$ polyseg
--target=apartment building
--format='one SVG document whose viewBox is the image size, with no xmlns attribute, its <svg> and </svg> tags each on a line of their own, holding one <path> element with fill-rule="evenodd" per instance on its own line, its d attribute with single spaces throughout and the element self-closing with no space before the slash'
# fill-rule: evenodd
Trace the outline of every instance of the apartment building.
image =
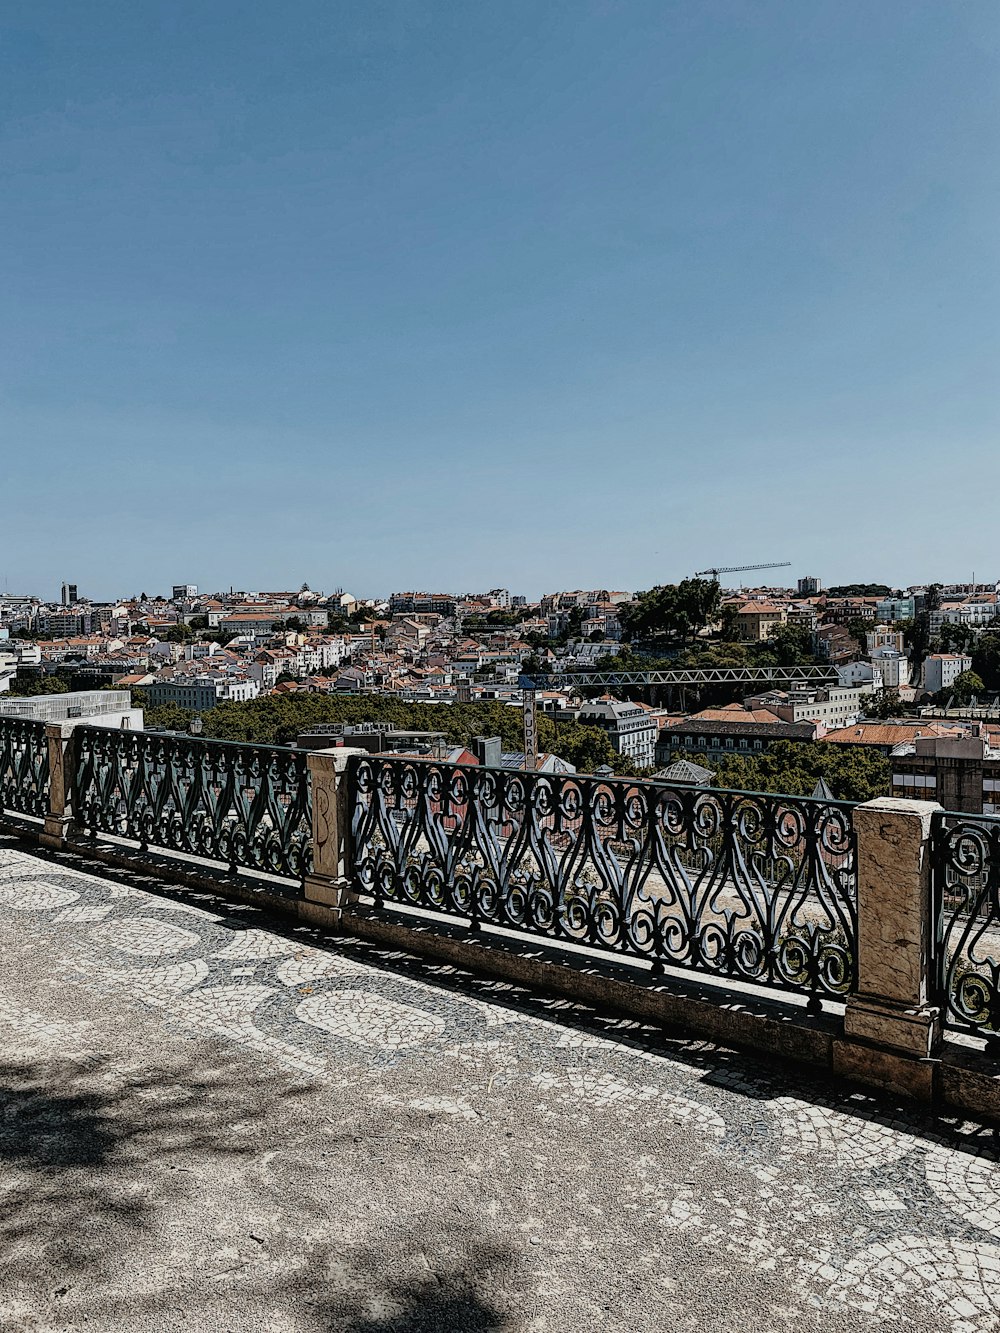
<svg viewBox="0 0 1000 1333">
<path fill-rule="evenodd" d="M 659 727 L 649 710 L 638 704 L 620 701 L 607 697 L 583 705 L 577 713 L 577 720 L 584 725 L 599 727 L 606 732 L 616 753 L 628 758 L 639 767 L 652 767 L 655 761 L 655 750 Z"/>
<path fill-rule="evenodd" d="M 656 762 L 661 765 L 669 762 L 672 755 L 681 753 L 700 762 L 719 760 L 731 754 L 759 755 L 777 741 L 812 742 L 824 730 L 813 721 L 786 722 L 768 709 L 748 709 L 738 703 L 719 708 L 710 708 L 662 727 L 659 733 L 656 746 Z"/>
<path fill-rule="evenodd" d="M 815 688 L 803 688 L 786 691 L 770 691 L 745 700 L 747 708 L 768 710 L 787 723 L 817 722 L 828 728 L 844 727 L 857 720 L 861 713 L 863 698 L 872 692 L 870 687 L 857 686 L 834 686 Z"/>
<path fill-rule="evenodd" d="M 901 654 L 904 650 L 904 636 L 902 630 L 893 630 L 883 627 L 870 631 L 866 635 L 866 644 L 869 655 L 873 656 L 877 649 L 888 648 Z"/>
<path fill-rule="evenodd" d="M 788 618 L 788 609 L 786 605 L 769 602 L 754 601 L 743 604 L 737 612 L 737 630 L 740 641 L 759 642 L 765 641 L 770 637 L 772 630 L 786 622 Z"/>
<path fill-rule="evenodd" d="M 929 612 L 929 627 L 931 636 L 935 637 L 940 634 L 943 626 L 947 623 L 966 626 L 975 630 L 981 629 L 997 616 L 998 611 L 996 594 L 983 594 L 958 601 L 946 601 L 937 609 Z"/>
<path fill-rule="evenodd" d="M 873 650 L 870 655 L 871 664 L 879 673 L 883 687 L 889 689 L 897 689 L 909 685 L 910 675 L 910 665 L 907 656 L 893 647 L 880 647 Z"/>
<path fill-rule="evenodd" d="M 924 660 L 924 688 L 932 694 L 950 688 L 958 676 L 972 669 L 972 658 L 963 654 L 932 654 Z"/>
<path fill-rule="evenodd" d="M 914 618 L 915 612 L 915 600 L 913 596 L 904 597 L 888 597 L 877 600 L 875 607 L 875 619 L 877 623 L 886 624 Z"/>
<path fill-rule="evenodd" d="M 965 736 L 919 737 L 895 747 L 890 754 L 893 796 L 936 801 L 946 809 L 977 814 L 1000 815 L 1000 750 L 992 748 L 985 733 Z"/>
<path fill-rule="evenodd" d="M 398 613 L 431 612 L 448 617 L 454 616 L 458 599 L 453 595 L 440 593 L 434 594 L 422 592 L 399 592 L 391 594 L 389 601 L 390 616 Z"/>
</svg>

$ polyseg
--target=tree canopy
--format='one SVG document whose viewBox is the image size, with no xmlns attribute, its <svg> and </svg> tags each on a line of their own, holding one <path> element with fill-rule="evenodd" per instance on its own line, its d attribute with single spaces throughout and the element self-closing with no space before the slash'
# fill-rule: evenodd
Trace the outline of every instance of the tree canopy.
<svg viewBox="0 0 1000 1333">
<path fill-rule="evenodd" d="M 638 593 L 634 601 L 619 606 L 618 615 L 625 640 L 643 639 L 684 642 L 719 618 L 721 595 L 718 580 L 690 578 L 677 584 L 659 585 L 650 590 Z"/>
<path fill-rule="evenodd" d="M 946 705 L 950 700 L 960 707 L 965 707 L 975 698 L 981 698 L 985 691 L 985 685 L 983 679 L 973 669 L 959 674 L 950 687 L 941 690 L 936 697 L 939 702 Z"/>
<path fill-rule="evenodd" d="M 971 652 L 973 671 L 982 679 L 984 688 L 987 693 L 1000 693 L 1000 633 L 986 631 L 981 634 L 975 642 Z"/>
<path fill-rule="evenodd" d="M 30 675 L 17 673 L 11 681 L 8 693 L 10 697 L 31 697 L 43 695 L 58 694 L 69 692 L 70 687 L 66 680 L 57 674 L 45 675 Z"/>
<path fill-rule="evenodd" d="M 876 583 L 854 583 L 846 585 L 837 585 L 826 589 L 826 595 L 836 597 L 888 597 L 893 590 L 887 585 Z"/>
<path fill-rule="evenodd" d="M 520 710 L 495 701 L 453 705 L 411 703 L 376 695 L 335 695 L 299 693 L 287 695 L 268 695 L 251 701 L 224 701 L 203 714 L 204 737 L 255 743 L 287 745 L 315 725 L 329 723 L 385 722 L 399 729 L 443 732 L 449 744 L 468 747 L 475 736 L 500 736 L 504 751 L 520 752 L 523 748 L 523 724 Z M 619 772 L 634 773 L 632 763 L 616 754 L 605 731 L 573 722 L 558 724 L 542 714 L 538 719 L 538 749 L 559 755 L 584 773 L 606 763 Z M 194 712 L 171 704 L 146 708 L 146 726 L 186 731 Z M 141 690 L 134 696 L 137 706 L 144 706 Z"/>
<path fill-rule="evenodd" d="M 822 776 L 836 799 L 863 801 L 890 794 L 890 764 L 886 757 L 867 747 L 781 741 L 771 745 L 767 751 L 755 756 L 728 755 L 717 764 L 714 785 L 741 790 L 751 790 L 809 796 Z"/>
</svg>

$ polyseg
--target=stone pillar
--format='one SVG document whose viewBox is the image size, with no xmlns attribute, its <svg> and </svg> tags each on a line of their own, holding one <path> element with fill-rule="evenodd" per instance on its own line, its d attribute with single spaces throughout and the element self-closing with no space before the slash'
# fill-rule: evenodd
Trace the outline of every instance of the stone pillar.
<svg viewBox="0 0 1000 1333">
<path fill-rule="evenodd" d="M 844 1021 L 844 1040 L 835 1043 L 834 1062 L 838 1072 L 906 1094 L 930 1100 L 941 1033 L 939 1010 L 933 1005 L 931 875 L 930 841 L 932 816 L 940 807 L 934 802 L 881 798 L 858 807 L 854 812 L 858 873 L 858 990 L 848 999 Z"/>
<path fill-rule="evenodd" d="M 309 751 L 307 762 L 311 777 L 312 795 L 312 837 L 313 871 L 305 880 L 304 889 L 306 902 L 320 905 L 327 910 L 312 913 L 320 924 L 337 924 L 344 905 L 351 900 L 350 882 L 345 873 L 344 842 L 341 819 L 341 785 L 338 781 L 337 750 Z"/>
<path fill-rule="evenodd" d="M 49 771 L 49 807 L 46 815 L 43 832 L 39 836 L 39 840 L 43 845 L 58 850 L 63 847 L 67 830 L 72 818 L 71 806 L 72 778 L 72 751 L 70 742 L 75 722 L 55 722 L 46 724 L 45 730 L 48 749 Z"/>
</svg>

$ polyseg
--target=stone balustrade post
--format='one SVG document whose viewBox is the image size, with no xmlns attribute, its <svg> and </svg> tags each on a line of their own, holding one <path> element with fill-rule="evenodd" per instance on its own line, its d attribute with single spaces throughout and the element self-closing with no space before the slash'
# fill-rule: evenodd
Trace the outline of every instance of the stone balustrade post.
<svg viewBox="0 0 1000 1333">
<path fill-rule="evenodd" d="M 49 802 L 43 830 L 38 839 L 44 845 L 59 851 L 64 845 L 66 833 L 72 820 L 71 799 L 73 784 L 72 764 L 73 758 L 71 739 L 75 722 L 48 722 L 45 727 L 49 766 Z"/>
<path fill-rule="evenodd" d="M 346 785 L 338 776 L 338 755 L 336 750 L 309 751 L 307 759 L 312 791 L 312 842 L 313 868 L 304 885 L 305 902 L 321 905 L 326 911 L 316 916 L 329 924 L 331 911 L 338 920 L 345 905 L 352 900 L 345 845 Z"/>
<path fill-rule="evenodd" d="M 914 1096 L 930 1100 L 941 1033 L 939 1009 L 933 1004 L 933 924 L 931 898 L 931 829 L 933 813 L 941 808 L 935 802 L 882 798 L 861 805 L 853 811 L 857 843 L 858 907 L 858 990 L 847 1000 L 844 1022 L 844 1040 L 835 1042 L 834 1065 L 839 1073 Z"/>
</svg>

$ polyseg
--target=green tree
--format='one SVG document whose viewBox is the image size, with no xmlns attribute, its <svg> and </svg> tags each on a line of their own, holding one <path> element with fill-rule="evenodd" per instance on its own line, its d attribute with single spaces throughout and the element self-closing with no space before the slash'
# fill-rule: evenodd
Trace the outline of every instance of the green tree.
<svg viewBox="0 0 1000 1333">
<path fill-rule="evenodd" d="M 939 692 L 937 698 L 943 704 L 947 703 L 949 698 L 953 699 L 956 705 L 960 707 L 965 707 L 975 698 L 980 698 L 985 690 L 984 681 L 973 669 L 959 674 L 950 687 Z"/>
<path fill-rule="evenodd" d="M 826 589 L 826 595 L 833 597 L 847 597 L 851 598 L 864 597 L 888 597 L 892 591 L 890 586 L 877 583 L 857 583 L 846 585 L 837 585 Z"/>
<path fill-rule="evenodd" d="M 721 640 L 730 642 L 739 640 L 739 608 L 731 603 L 722 607 L 720 617 L 721 621 L 720 632 Z"/>
<path fill-rule="evenodd" d="M 44 675 L 30 675 L 17 673 L 11 682 L 8 693 L 12 697 L 31 697 L 67 693 L 70 689 L 70 685 L 64 677 L 58 674 Z"/>
<path fill-rule="evenodd" d="M 558 733 L 547 745 L 551 751 L 575 766 L 580 773 L 592 773 L 598 766 L 607 765 L 616 768 L 619 759 L 606 733 L 599 728 L 586 726 L 576 723 L 559 724 Z"/>
<path fill-rule="evenodd" d="M 968 653 L 976 639 L 976 631 L 969 625 L 946 622 L 941 625 L 938 637 L 942 652 Z"/>
<path fill-rule="evenodd" d="M 812 634 L 804 626 L 788 623 L 774 626 L 769 635 L 768 647 L 772 649 L 775 659 L 774 665 L 784 667 L 814 664 L 815 659 L 812 649 Z"/>
<path fill-rule="evenodd" d="M 684 642 L 719 618 L 721 595 L 718 580 L 687 579 L 678 584 L 662 585 L 638 594 L 634 600 L 619 607 L 618 614 L 624 638 L 629 641 L 639 638 L 672 642 Z"/>
<path fill-rule="evenodd" d="M 858 644 L 860 649 L 865 650 L 867 642 L 867 634 L 873 632 L 877 626 L 874 619 L 862 617 L 852 617 L 847 624 L 848 631 Z"/>
<path fill-rule="evenodd" d="M 930 626 L 929 615 L 928 611 L 921 611 L 912 621 L 908 622 L 904 631 L 904 644 L 907 650 L 910 663 L 915 677 L 930 650 Z"/>
<path fill-rule="evenodd" d="M 774 744 L 758 757 L 728 756 L 717 764 L 715 785 L 742 790 L 754 790 L 795 795 L 810 795 L 819 779 L 823 778 L 836 798 L 854 801 L 863 801 L 889 794 L 890 774 L 888 759 L 866 747 L 783 741 Z"/>
<path fill-rule="evenodd" d="M 876 695 L 869 694 L 862 699 L 865 715 L 870 718 L 885 719 L 898 716 L 905 711 L 901 701 L 898 689 L 887 689 Z"/>
<path fill-rule="evenodd" d="M 145 703 L 144 693 L 141 689 L 133 692 L 133 707 L 141 707 L 144 711 L 144 725 L 147 730 L 163 730 L 187 732 L 191 721 L 195 715 L 195 711 L 172 703 L 150 706 Z"/>
<path fill-rule="evenodd" d="M 989 693 L 1000 693 L 1000 633 L 986 631 L 979 636 L 971 652 L 973 671 L 983 680 L 985 690 Z"/>
</svg>

